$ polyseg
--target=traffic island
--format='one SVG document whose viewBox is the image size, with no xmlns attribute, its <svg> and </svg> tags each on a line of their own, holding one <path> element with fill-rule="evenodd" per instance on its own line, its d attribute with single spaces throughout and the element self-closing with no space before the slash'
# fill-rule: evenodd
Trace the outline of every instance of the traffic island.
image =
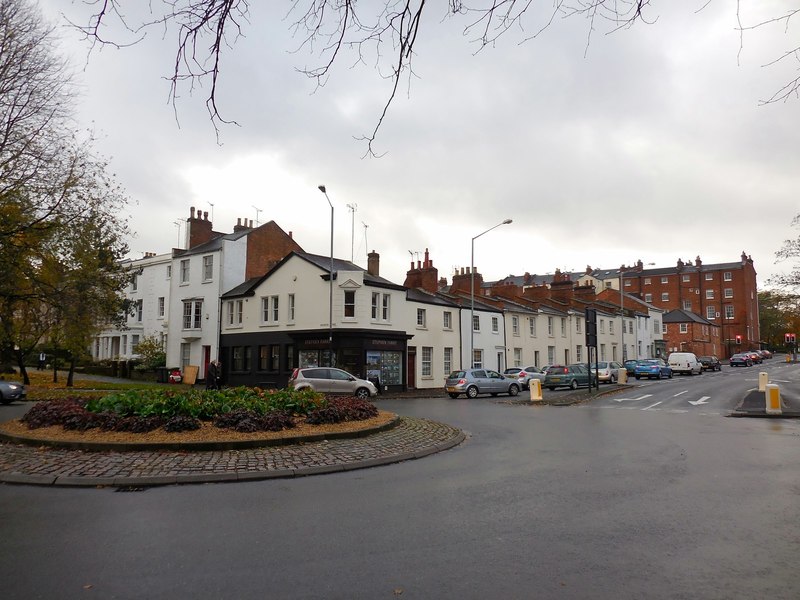
<svg viewBox="0 0 800 600">
<path fill-rule="evenodd" d="M 780 412 L 776 414 L 774 410 L 768 411 L 768 390 L 753 389 L 748 391 L 734 410 L 729 416 L 736 417 L 760 417 L 783 418 L 800 418 L 800 396 L 792 390 L 781 388 L 779 399 Z"/>
</svg>

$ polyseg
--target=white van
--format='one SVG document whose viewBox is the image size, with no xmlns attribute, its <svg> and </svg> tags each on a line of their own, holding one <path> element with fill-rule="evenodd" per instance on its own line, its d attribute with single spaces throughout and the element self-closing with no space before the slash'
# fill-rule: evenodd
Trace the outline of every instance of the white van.
<svg viewBox="0 0 800 600">
<path fill-rule="evenodd" d="M 702 364 L 698 361 L 697 357 L 694 353 L 684 352 L 674 352 L 668 356 L 668 363 L 674 373 L 679 374 L 687 374 L 692 375 L 696 373 L 698 374 L 702 374 Z"/>
</svg>

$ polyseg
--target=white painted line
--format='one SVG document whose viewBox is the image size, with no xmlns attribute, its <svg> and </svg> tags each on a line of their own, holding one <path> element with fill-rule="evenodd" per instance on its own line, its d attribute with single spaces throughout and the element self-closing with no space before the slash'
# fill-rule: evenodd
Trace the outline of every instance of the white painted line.
<svg viewBox="0 0 800 600">
<path fill-rule="evenodd" d="M 674 397 L 675 397 L 679 396 L 688 392 L 688 390 L 684 390 L 684 391 L 678 393 L 673 396 Z"/>
<path fill-rule="evenodd" d="M 657 405 L 662 404 L 663 401 L 659 401 L 641 410 L 649 410 L 654 408 L 652 407 L 659 406 Z"/>
<path fill-rule="evenodd" d="M 707 400 L 711 398 L 708 396 L 704 396 L 699 399 L 695 401 L 689 401 L 689 403 L 695 406 L 707 404 Z"/>
</svg>

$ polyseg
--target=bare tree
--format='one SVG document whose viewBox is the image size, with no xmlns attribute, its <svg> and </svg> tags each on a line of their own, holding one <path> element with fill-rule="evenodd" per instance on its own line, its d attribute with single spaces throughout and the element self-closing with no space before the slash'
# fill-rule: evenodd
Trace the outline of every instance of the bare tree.
<svg viewBox="0 0 800 600">
<path fill-rule="evenodd" d="M 355 62 L 373 61 L 380 76 L 390 81 L 390 91 L 373 130 L 361 138 L 367 143 L 367 152 L 373 155 L 373 143 L 404 77 L 413 75 L 412 62 L 424 26 L 431 22 L 422 18 L 432 10 L 444 11 L 439 18 L 461 18 L 464 23 L 464 36 L 476 44 L 478 52 L 492 45 L 511 30 L 517 30 L 526 42 L 546 31 L 556 19 L 584 19 L 587 48 L 595 32 L 612 33 L 639 23 L 652 24 L 658 19 L 651 0 L 552 0 L 543 23 L 537 24 L 530 13 L 541 5 L 533 0 L 449 0 L 446 5 L 420 0 L 384 0 L 375 4 L 352 0 L 293 0 L 287 20 L 300 43 L 297 49 L 306 48 L 319 55 L 318 66 L 297 69 L 323 86 L 347 50 L 355 54 Z M 232 47 L 248 22 L 249 5 L 247 0 L 164 0 L 151 2 L 151 19 L 129 24 L 124 15 L 125 0 L 86 0 L 96 8 L 86 24 L 75 24 L 92 44 L 128 45 L 140 41 L 147 30 L 157 27 L 176 35 L 176 49 L 171 77 L 171 98 L 176 101 L 179 84 L 211 80 L 206 103 L 212 122 L 218 134 L 218 124 L 228 122 L 220 114 L 216 96 L 222 53 Z M 742 36 L 748 30 L 773 25 L 787 27 L 800 8 L 761 23 L 743 26 L 740 9 L 741 0 L 737 0 L 737 27 Z M 782 87 L 763 103 L 769 103 L 797 96 L 800 77 Z M 111 21 L 121 23 L 131 35 L 129 41 L 105 36 Z M 773 63 L 800 58 L 799 46 L 777 57 Z M 698 0 L 698 11 L 710 4 L 711 0 Z"/>
<path fill-rule="evenodd" d="M 794 239 L 788 239 L 784 241 L 780 250 L 776 252 L 776 262 L 782 262 L 788 260 L 796 260 L 790 272 L 776 275 L 770 278 L 769 283 L 780 287 L 800 289 L 800 235 Z M 792 227 L 800 228 L 800 213 L 793 218 Z"/>
<path fill-rule="evenodd" d="M 96 295 L 102 290 L 118 294 L 128 280 L 117 264 L 126 252 L 127 223 L 122 215 L 127 200 L 108 173 L 106 164 L 92 153 L 92 136 L 77 131 L 70 114 L 75 102 L 68 67 L 57 55 L 52 28 L 48 27 L 31 0 L 1 0 L 0 5 L 0 273 L 0 348 L 3 361 L 14 355 L 27 382 L 23 358 L 40 343 L 57 335 L 55 325 L 63 315 L 102 317 L 106 311 L 111 317 L 120 310 L 112 299 L 101 303 Z M 82 321 L 76 329 L 85 335 L 93 329 Z M 91 231 L 104 233 L 89 240 L 86 234 Z M 91 241 L 95 250 L 87 251 L 84 246 Z"/>
</svg>

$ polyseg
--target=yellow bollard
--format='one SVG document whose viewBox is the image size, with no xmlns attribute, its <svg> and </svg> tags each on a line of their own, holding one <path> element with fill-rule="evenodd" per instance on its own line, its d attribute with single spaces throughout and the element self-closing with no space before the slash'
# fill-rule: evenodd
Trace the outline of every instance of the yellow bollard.
<svg viewBox="0 0 800 600">
<path fill-rule="evenodd" d="M 766 384 L 766 414 L 771 415 L 782 415 L 782 410 L 780 398 L 780 390 L 778 384 Z"/>
<path fill-rule="evenodd" d="M 531 378 L 529 381 L 530 401 L 543 401 L 542 393 L 542 389 L 541 380 Z"/>
<path fill-rule="evenodd" d="M 623 367 L 618 369 L 618 375 L 617 382 L 620 384 L 626 384 L 627 382 L 627 369 Z"/>
<path fill-rule="evenodd" d="M 785 358 L 785 362 L 788 363 L 792 362 L 791 361 L 791 357 L 788 353 Z"/>
<path fill-rule="evenodd" d="M 758 385 L 758 391 L 765 391 L 766 387 L 769 382 L 768 372 L 759 372 Z"/>
</svg>

